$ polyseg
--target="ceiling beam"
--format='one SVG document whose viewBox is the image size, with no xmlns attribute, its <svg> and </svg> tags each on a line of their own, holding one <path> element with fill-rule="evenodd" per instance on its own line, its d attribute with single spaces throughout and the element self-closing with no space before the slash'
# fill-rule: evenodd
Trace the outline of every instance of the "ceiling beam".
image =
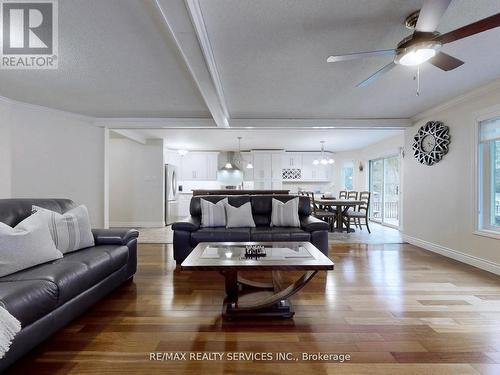
<svg viewBox="0 0 500 375">
<path fill-rule="evenodd" d="M 212 74 L 205 59 L 204 53 L 208 53 L 208 51 L 202 51 L 198 38 L 189 13 L 183 0 L 155 0 L 155 3 L 161 15 L 164 22 L 165 28 L 175 42 L 182 57 L 217 126 L 222 128 L 229 127 L 227 108 L 223 100 L 222 92 L 219 93 L 214 82 Z M 202 18 L 200 13 L 197 20 L 198 27 L 201 27 Z M 205 47 L 209 47 L 208 36 L 205 42 Z"/>
<path fill-rule="evenodd" d="M 241 118 L 239 119 L 231 119 L 231 127 L 238 128 L 287 128 L 326 129 L 330 128 L 347 129 L 401 129 L 412 126 L 412 120 L 405 118 L 390 118 L 386 119 L 382 118 L 343 119 L 283 119 Z"/>
<path fill-rule="evenodd" d="M 186 6 L 190 16 L 192 24 L 195 30 L 198 39 L 199 45 L 203 53 L 207 67 L 209 71 L 217 93 L 219 101 L 227 119 L 231 118 L 230 117 L 225 98 L 221 80 L 217 67 L 217 66 L 208 34 L 200 5 L 199 0 L 185 0 Z"/>
<path fill-rule="evenodd" d="M 392 118 L 386 119 L 380 118 L 364 119 L 279 119 L 245 118 L 247 119 L 231 119 L 231 128 L 238 129 L 247 129 L 254 128 L 258 129 L 265 128 L 269 129 L 273 128 L 278 129 L 284 128 L 293 129 L 403 129 L 412 126 L 412 119 L 402 118 Z M 94 125 L 111 129 L 171 129 L 193 128 L 204 129 L 217 128 L 216 124 L 213 119 L 205 118 L 95 118 Z"/>
</svg>

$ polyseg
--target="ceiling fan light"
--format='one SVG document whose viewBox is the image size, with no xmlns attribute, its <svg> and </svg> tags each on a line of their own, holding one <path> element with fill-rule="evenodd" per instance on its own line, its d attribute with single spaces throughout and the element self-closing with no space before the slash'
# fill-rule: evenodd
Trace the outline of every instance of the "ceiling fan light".
<svg viewBox="0 0 500 375">
<path fill-rule="evenodd" d="M 421 64 L 427 61 L 433 57 L 437 54 L 437 50 L 441 47 L 441 43 L 437 42 L 426 42 L 426 43 L 414 45 L 404 50 L 396 56 L 395 63 L 406 66 L 416 66 Z"/>
<path fill-rule="evenodd" d="M 331 158 L 328 160 L 328 164 L 334 164 L 335 162 L 335 160 Z"/>
<path fill-rule="evenodd" d="M 319 162 L 323 165 L 324 165 L 328 164 L 328 160 L 324 159 L 323 159 Z"/>
<path fill-rule="evenodd" d="M 313 159 L 313 165 L 318 165 L 320 163 L 319 160 L 315 159 L 314 161 Z"/>
</svg>

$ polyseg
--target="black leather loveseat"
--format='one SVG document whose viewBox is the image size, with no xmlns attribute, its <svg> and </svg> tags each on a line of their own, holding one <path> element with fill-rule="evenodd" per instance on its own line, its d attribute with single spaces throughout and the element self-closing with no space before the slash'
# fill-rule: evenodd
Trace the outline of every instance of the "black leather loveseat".
<svg viewBox="0 0 500 375">
<path fill-rule="evenodd" d="M 125 281 L 132 278 L 136 271 L 137 261 L 137 242 L 138 232 L 134 230 L 110 230 L 98 229 L 93 231 L 95 246 L 66 254 L 63 258 L 8 275 L 0 278 L 0 304 L 21 322 L 22 330 L 18 333 L 5 357 L 0 360 L 0 372 L 41 342 L 63 327 Z M 71 200 L 63 199 L 2 199 L 0 203 L 0 221 L 11 226 L 16 225 L 30 215 L 32 204 L 62 213 L 76 206 Z"/>
<path fill-rule="evenodd" d="M 190 205 L 190 216 L 179 222 L 173 223 L 172 228 L 174 232 L 174 259 L 179 262 L 183 261 L 200 242 L 227 242 L 270 241 L 280 242 L 287 241 L 305 241 L 310 242 L 326 255 L 328 256 L 328 224 L 312 216 L 309 197 L 299 196 L 299 216 L 301 224 L 301 228 L 271 227 L 272 198 L 285 202 L 296 197 L 291 195 L 261 195 L 223 196 L 211 195 L 209 196 L 193 196 Z M 251 202 L 253 216 L 256 226 L 255 228 L 228 228 L 223 227 L 209 228 L 201 228 L 201 211 L 200 198 L 215 203 L 227 197 L 232 206 L 238 207 L 247 202 Z"/>
</svg>

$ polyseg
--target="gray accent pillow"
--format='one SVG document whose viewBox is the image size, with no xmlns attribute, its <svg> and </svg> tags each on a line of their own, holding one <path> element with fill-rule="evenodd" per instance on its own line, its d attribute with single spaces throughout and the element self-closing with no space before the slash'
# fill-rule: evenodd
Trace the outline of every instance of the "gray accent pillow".
<svg viewBox="0 0 500 375">
<path fill-rule="evenodd" d="M 300 227 L 300 222 L 298 213 L 299 203 L 299 196 L 284 203 L 274 198 L 272 200 L 272 205 L 271 226 L 284 227 Z"/>
<path fill-rule="evenodd" d="M 94 238 L 91 229 L 90 220 L 86 206 L 81 205 L 62 214 L 43 208 L 36 206 L 32 206 L 33 212 L 40 212 L 46 215 L 49 229 L 56 247 L 59 250 L 63 253 L 67 253 L 84 248 L 95 246 Z"/>
<path fill-rule="evenodd" d="M 0 222 L 0 277 L 31 267 L 57 259 L 62 258 L 63 254 L 56 248 L 51 236 L 46 220 L 46 216 L 40 213 L 35 213 L 24 220 L 13 228 L 5 224 Z"/>
<path fill-rule="evenodd" d="M 201 227 L 226 227 L 226 217 L 225 204 L 229 201 L 226 197 L 215 204 L 205 199 L 201 198 L 200 200 L 201 210 Z"/>
<path fill-rule="evenodd" d="M 231 206 L 228 202 L 226 205 L 226 209 L 227 221 L 226 228 L 235 228 L 246 227 L 244 228 L 252 227 L 256 227 L 253 217 L 252 212 L 251 204 L 252 203 L 248 202 L 238 207 Z"/>
</svg>

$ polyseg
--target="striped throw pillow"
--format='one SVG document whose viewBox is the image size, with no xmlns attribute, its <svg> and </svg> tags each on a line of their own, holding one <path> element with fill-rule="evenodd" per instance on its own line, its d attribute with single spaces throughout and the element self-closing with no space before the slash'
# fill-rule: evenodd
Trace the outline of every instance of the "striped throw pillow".
<svg viewBox="0 0 500 375">
<path fill-rule="evenodd" d="M 202 214 L 201 219 L 201 227 L 226 227 L 226 217 L 225 204 L 228 203 L 228 199 L 224 198 L 215 204 L 209 201 L 204 199 L 200 199 L 201 211 Z"/>
<path fill-rule="evenodd" d="M 284 203 L 274 198 L 272 200 L 272 205 L 271 226 L 282 227 L 300 227 L 300 222 L 298 213 L 299 201 L 299 196 Z"/>
<path fill-rule="evenodd" d="M 32 206 L 33 212 L 42 212 L 46 217 L 52 238 L 57 249 L 63 253 L 67 253 L 95 245 L 94 238 L 92 233 L 88 211 L 83 204 L 62 214 L 43 208 L 36 206 Z"/>
</svg>

